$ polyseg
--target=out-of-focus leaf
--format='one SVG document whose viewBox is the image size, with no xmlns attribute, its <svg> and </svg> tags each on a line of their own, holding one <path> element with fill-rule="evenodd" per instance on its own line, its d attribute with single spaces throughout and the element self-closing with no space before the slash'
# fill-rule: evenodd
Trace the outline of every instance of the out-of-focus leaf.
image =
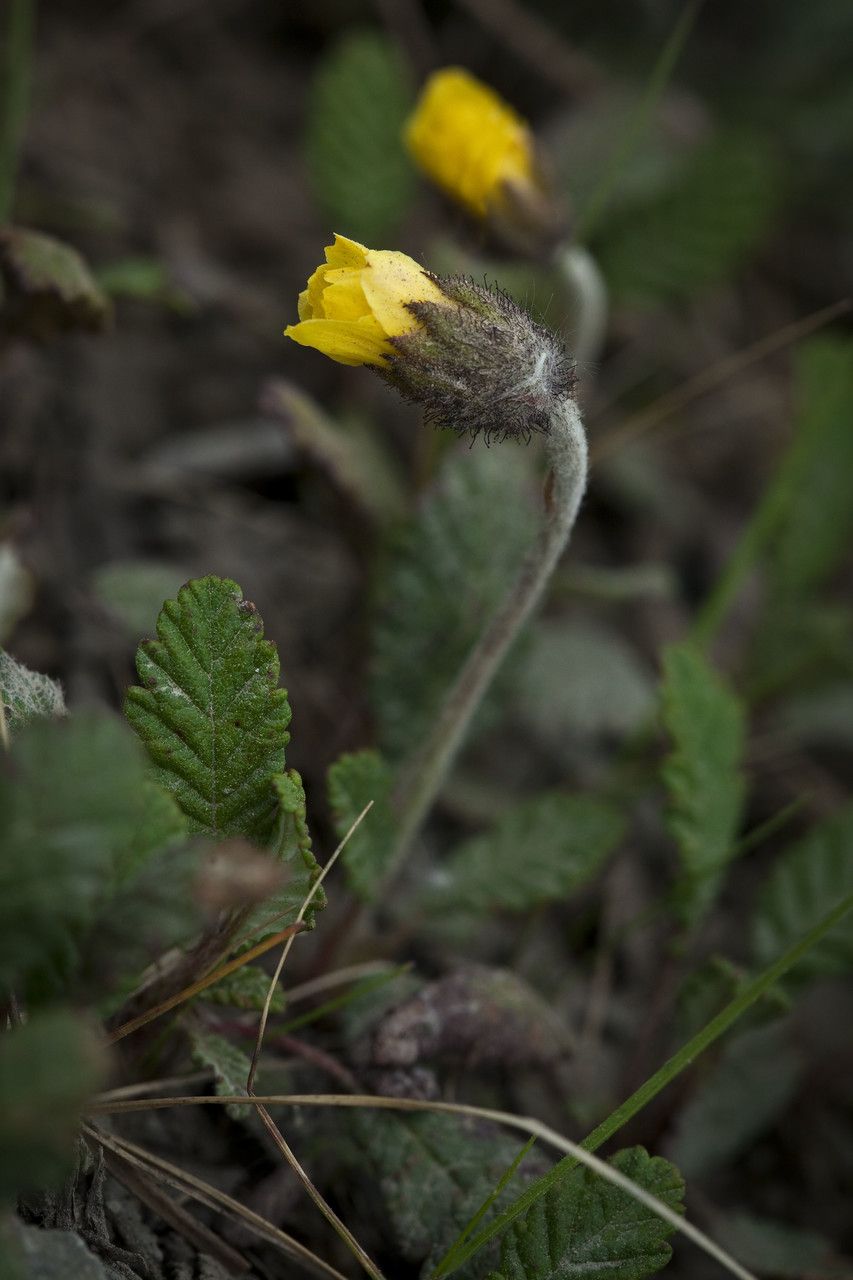
<svg viewBox="0 0 853 1280">
<path fill-rule="evenodd" d="M 122 259 L 100 269 L 96 274 L 97 282 L 106 294 L 114 298 L 127 298 L 159 305 L 181 314 L 191 312 L 194 308 L 193 300 L 187 293 L 175 284 L 166 265 L 156 259 L 135 257 Z"/>
<path fill-rule="evenodd" d="M 394 761 L 425 738 L 446 692 L 483 629 L 484 622 L 504 596 L 533 537 L 536 517 L 529 499 L 530 479 L 529 453 L 503 444 L 500 449 L 475 449 L 461 453 L 454 450 L 446 461 L 436 485 L 395 545 L 381 583 L 374 643 L 373 696 L 382 750 Z M 504 673 L 504 689 L 510 677 Z"/>
<path fill-rule="evenodd" d="M 0 228 L 0 282 L 2 286 L 2 304 L 0 308 L 0 331 L 15 336 L 44 341 L 61 331 L 74 330 L 101 331 L 110 323 L 111 304 L 96 282 L 81 255 L 70 246 L 41 233 L 17 227 Z"/>
<path fill-rule="evenodd" d="M 60 1181 L 68 1172 L 73 1159 L 74 1143 L 82 1109 L 99 1087 L 107 1069 L 103 1048 L 95 1032 L 68 1010 L 52 1010 L 34 1014 L 26 1024 L 0 1035 L 0 1149 L 4 1153 L 0 1168 L 0 1201 L 7 1201 L 19 1193 Z"/>
<path fill-rule="evenodd" d="M 247 964 L 225 977 L 204 992 L 204 999 L 212 1003 L 247 1010 L 260 1010 L 264 1008 L 270 984 L 270 975 L 255 966 Z M 271 1012 L 281 1012 L 285 1006 L 284 990 L 278 984 L 274 990 L 269 1008 Z"/>
<path fill-rule="evenodd" d="M 824 1276 L 835 1274 L 841 1279 L 841 1271 L 835 1271 L 831 1245 L 824 1237 L 815 1232 L 781 1222 L 738 1211 L 727 1216 L 716 1225 L 715 1236 L 719 1243 L 740 1262 L 770 1280 L 802 1280 L 806 1276 L 819 1280 Z"/>
<path fill-rule="evenodd" d="M 145 795 L 145 761 L 130 731 L 112 715 L 90 713 L 62 721 L 36 720 L 19 733 L 11 757 L 12 768 L 0 772 L 0 840 L 5 854 L 0 861 L 0 984 L 25 989 L 32 1001 L 63 985 L 75 969 L 82 939 L 98 911 L 114 891 L 124 866 L 138 859 L 129 855 L 143 818 L 142 807 Z"/>
<path fill-rule="evenodd" d="M 12 542 L 0 542 L 0 644 L 4 643 L 19 620 L 29 612 L 34 596 L 34 585 L 33 576 L 21 561 Z"/>
<path fill-rule="evenodd" d="M 654 691 L 651 679 L 640 663 L 633 649 L 613 630 L 600 624 L 557 622 L 545 622 L 535 628 L 518 675 L 517 695 L 519 712 L 555 751 L 579 735 L 604 734 L 622 735 L 637 727 L 646 717 L 654 705 Z"/>
<path fill-rule="evenodd" d="M 377 751 L 365 750 L 343 756 L 330 767 L 327 780 L 329 801 L 337 836 L 342 840 L 353 823 L 369 802 L 373 801 L 372 808 L 348 841 L 341 855 L 351 888 L 365 901 L 372 900 L 376 886 L 380 883 L 389 862 L 394 834 L 394 824 L 390 800 L 393 775 L 388 765 Z"/>
<path fill-rule="evenodd" d="M 412 89 L 400 53 L 392 41 L 380 32 L 348 31 L 320 60 L 310 97 L 306 144 L 309 171 L 317 199 L 328 221 L 375 248 L 383 245 L 403 216 L 413 193 L 414 174 L 402 147 L 402 128 L 411 105 Z"/>
<path fill-rule="evenodd" d="M 585 1168 L 578 1166 L 513 1222 L 502 1239 L 500 1274 L 506 1280 L 554 1280 L 574 1274 L 601 1280 L 640 1280 L 666 1266 L 672 1252 L 667 1240 L 675 1228 L 625 1192 Z M 665 1159 L 650 1156 L 641 1146 L 620 1151 L 610 1162 L 617 1170 L 676 1211 L 681 1211 L 685 1184 L 677 1169 Z"/>
<path fill-rule="evenodd" d="M 293 443 L 327 471 L 336 484 L 373 517 L 384 523 L 402 518 L 406 508 L 406 495 L 402 478 L 394 461 L 371 422 L 351 414 L 341 422 L 332 420 L 320 405 L 295 385 L 280 379 L 273 379 L 263 388 L 262 401 L 264 409 L 277 418 Z"/>
<path fill-rule="evenodd" d="M 501 817 L 491 831 L 463 843 L 437 872 L 435 881 L 424 897 L 429 910 L 480 913 L 496 910 L 525 911 L 541 903 L 564 900 L 589 882 L 618 845 L 624 830 L 624 819 L 616 806 L 589 796 L 546 793 L 511 809 Z"/>
<path fill-rule="evenodd" d="M 110 561 L 93 573 L 92 583 L 96 596 L 108 609 L 118 617 L 132 636 L 137 637 L 153 634 L 163 601 L 176 594 L 188 575 L 180 569 L 165 562 L 149 560 Z"/>
<path fill-rule="evenodd" d="M 804 1070 L 804 1063 L 789 1041 L 785 1023 L 775 1023 L 748 1031 L 729 1042 L 712 1071 L 699 1082 L 696 1093 L 681 1112 L 668 1153 L 688 1178 L 708 1173 L 726 1163 L 772 1126 L 791 1100 Z"/>
<path fill-rule="evenodd" d="M 676 886 L 676 905 L 684 922 L 695 925 L 712 905 L 726 866 L 735 853 L 737 835 L 741 819 L 745 787 L 741 771 L 745 726 L 741 705 L 697 650 L 686 644 L 669 648 L 664 658 L 663 718 L 674 744 L 662 772 L 670 800 L 669 825 L 679 850 L 683 870 Z"/>
<path fill-rule="evenodd" d="M 697 148 L 668 188 L 653 201 L 626 209 L 620 220 L 611 219 L 596 249 L 607 283 L 616 298 L 661 303 L 689 297 L 730 277 L 761 241 L 778 206 L 781 194 L 780 168 L 771 139 L 728 132 Z"/>
<path fill-rule="evenodd" d="M 753 927 L 753 947 L 756 966 L 762 967 L 776 959 L 833 908 L 846 895 L 853 891 L 853 805 L 848 805 L 837 814 L 815 826 L 798 844 L 782 854 L 759 896 Z M 827 974 L 847 972 L 853 965 L 853 927 L 848 917 L 816 944 L 797 965 L 795 980 Z"/>
<path fill-rule="evenodd" d="M 193 1061 L 199 1067 L 209 1067 L 214 1073 L 216 1094 L 225 1096 L 245 1093 L 251 1063 L 247 1054 L 222 1036 L 191 1026 L 189 1031 Z M 255 1109 L 250 1104 L 228 1103 L 224 1108 L 233 1119 L 247 1119 Z"/>
<path fill-rule="evenodd" d="M 101 1262 L 87 1247 L 80 1235 L 71 1230 L 47 1229 L 27 1225 L 14 1217 L 8 1224 L 8 1236 L 0 1226 L 0 1249 L 9 1251 L 0 1262 L 0 1267 L 8 1266 L 9 1270 L 0 1270 L 1 1280 L 110 1280 Z"/>
<path fill-rule="evenodd" d="M 784 515 L 769 546 L 770 589 L 774 598 L 784 595 L 800 597 L 822 585 L 848 551 L 853 533 L 853 504 L 850 500 L 849 478 L 853 470 L 853 431 L 849 428 L 853 415 L 853 340 L 828 337 L 814 338 L 799 351 L 796 368 L 796 398 L 799 406 L 795 439 L 773 485 L 786 494 Z"/>
<path fill-rule="evenodd" d="M 62 688 L 57 682 L 42 674 L 31 671 L 0 648 L 0 699 L 5 707 L 6 721 L 10 732 L 14 733 L 33 719 L 64 716 L 66 710 Z"/>
</svg>

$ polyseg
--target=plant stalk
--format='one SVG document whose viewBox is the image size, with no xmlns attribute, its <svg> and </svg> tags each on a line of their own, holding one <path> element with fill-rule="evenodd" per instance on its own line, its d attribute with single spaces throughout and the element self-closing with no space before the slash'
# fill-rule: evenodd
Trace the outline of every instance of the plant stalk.
<svg viewBox="0 0 853 1280">
<path fill-rule="evenodd" d="M 29 105 L 35 9 L 34 0 L 9 0 L 2 60 L 0 64 L 0 226 L 11 220 L 20 149 Z"/>
<path fill-rule="evenodd" d="M 390 882 L 395 879 L 463 743 L 472 720 L 505 655 L 539 601 L 570 538 L 586 486 L 588 463 L 586 436 L 577 402 L 569 398 L 557 405 L 545 443 L 552 479 L 546 493 L 546 515 L 541 533 L 498 611 L 493 615 L 449 691 L 426 742 L 405 773 L 395 800 L 398 822 L 396 843 L 379 896 L 380 901 Z"/>
<path fill-rule="evenodd" d="M 600 357 L 605 338 L 608 316 L 608 296 L 606 284 L 596 261 L 592 254 L 580 244 L 570 242 L 561 245 L 556 251 L 554 265 L 564 284 L 573 307 L 574 330 L 569 346 L 581 371 L 596 364 Z"/>
</svg>

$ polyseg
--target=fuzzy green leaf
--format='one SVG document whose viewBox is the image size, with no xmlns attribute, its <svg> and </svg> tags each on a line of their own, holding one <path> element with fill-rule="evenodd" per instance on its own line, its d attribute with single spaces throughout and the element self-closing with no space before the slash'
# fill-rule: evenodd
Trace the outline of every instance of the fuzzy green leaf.
<svg viewBox="0 0 853 1280">
<path fill-rule="evenodd" d="M 621 218 L 611 220 L 597 248 L 600 263 L 613 295 L 635 301 L 670 302 L 691 296 L 731 276 L 762 240 L 782 193 L 779 165 L 771 140 L 729 133 L 698 147 L 666 190 L 652 201 L 625 209 Z"/>
<path fill-rule="evenodd" d="M 251 1064 L 249 1056 L 222 1036 L 190 1026 L 190 1036 L 193 1061 L 197 1067 L 209 1068 L 214 1072 L 216 1095 L 244 1094 Z M 250 1104 L 229 1103 L 224 1108 L 233 1119 L 245 1119 L 255 1110 Z"/>
<path fill-rule="evenodd" d="M 12 750 L 13 773 L 0 774 L 0 840 L 5 854 L 0 862 L 0 986 L 24 986 L 32 1001 L 63 985 L 76 968 L 80 945 L 98 910 L 108 901 L 130 866 L 139 865 L 150 790 L 146 786 L 144 757 L 128 728 L 112 715 L 90 713 L 61 721 L 36 720 L 21 731 Z M 153 852 L 153 837 L 148 841 L 147 856 Z"/>
<path fill-rule="evenodd" d="M 158 640 L 142 643 L 137 654 L 137 668 L 143 686 L 128 690 L 125 712 L 154 761 L 156 780 L 171 791 L 189 821 L 191 830 L 218 838 L 243 836 L 261 845 L 270 843 L 280 813 L 272 778 L 283 771 L 291 714 L 286 691 L 278 687 L 279 663 L 275 646 L 263 638 L 263 625 L 253 604 L 244 600 L 236 583 L 211 576 L 189 582 L 162 608 L 157 625 Z"/>
<path fill-rule="evenodd" d="M 214 1004 L 259 1011 L 264 1008 L 270 984 L 270 975 L 259 968 L 247 964 L 228 975 L 204 992 L 204 1000 Z M 273 992 L 270 1008 L 270 1012 L 281 1012 L 285 1006 L 284 990 L 278 984 Z"/>
<path fill-rule="evenodd" d="M 351 1128 L 360 1158 L 358 1172 L 361 1182 L 369 1181 L 381 1199 L 366 1208 L 382 1214 L 383 1234 L 390 1234 L 405 1261 L 423 1265 L 423 1274 L 427 1274 L 485 1201 L 518 1155 L 520 1141 L 494 1128 L 455 1117 L 427 1114 L 410 1116 L 366 1113 L 352 1116 Z M 518 1187 L 543 1168 L 542 1159 L 534 1155 L 525 1161 L 511 1187 L 498 1197 L 490 1213 L 501 1206 Z M 465 1272 L 467 1278 L 483 1276 L 497 1260 L 496 1247 L 481 1252 Z"/>
<path fill-rule="evenodd" d="M 593 878 L 622 838 L 625 822 L 616 807 L 593 797 L 546 793 L 511 809 L 501 817 L 491 831 L 463 843 L 441 868 L 440 881 L 427 895 L 427 904 L 431 909 L 481 913 L 493 910 L 525 911 L 541 903 L 565 899 Z"/>
<path fill-rule="evenodd" d="M 837 814 L 815 826 L 805 838 L 781 856 L 759 897 L 753 929 L 753 946 L 756 965 L 764 965 L 774 960 L 833 908 L 836 903 L 853 890 L 853 805 L 848 805 Z M 853 926 L 848 918 L 812 948 L 798 965 L 797 978 L 801 980 L 827 974 L 848 972 L 853 966 Z"/>
<path fill-rule="evenodd" d="M 307 141 L 307 163 L 317 199 L 328 221 L 373 247 L 380 247 L 402 218 L 413 194 L 414 174 L 403 148 L 402 128 L 412 102 L 411 84 L 399 51 L 390 39 L 378 32 L 362 31 L 347 33 L 321 60 L 310 95 Z"/>
<path fill-rule="evenodd" d="M 672 1253 L 667 1241 L 674 1228 L 628 1194 L 584 1168 L 577 1167 L 512 1223 L 502 1242 L 500 1280 L 553 1280 L 575 1274 L 603 1280 L 639 1280 L 665 1267 Z M 610 1162 L 618 1171 L 679 1212 L 685 1187 L 678 1170 L 664 1159 L 649 1156 L 642 1147 L 621 1150 Z"/>
<path fill-rule="evenodd" d="M 802 1074 L 804 1063 L 790 1043 L 784 1024 L 774 1023 L 769 1026 L 756 1028 L 739 1035 L 726 1046 L 718 1063 L 699 1084 L 695 1094 L 680 1113 L 675 1134 L 668 1153 L 688 1177 L 706 1174 L 721 1167 L 772 1125 L 790 1101 Z"/>
<path fill-rule="evenodd" d="M 373 800 L 373 806 L 359 827 L 350 838 L 341 855 L 351 888 L 363 901 L 371 901 L 377 884 L 381 881 L 392 851 L 394 824 L 390 800 L 393 778 L 392 771 L 378 752 L 369 750 L 343 756 L 330 767 L 327 778 L 328 794 L 336 833 L 341 840 L 368 803 Z"/>
<path fill-rule="evenodd" d="M 13 733 L 34 718 L 62 716 L 66 711 L 63 693 L 60 685 L 48 677 L 31 671 L 0 648 L 0 700 L 4 704 L 8 729 Z"/>
<path fill-rule="evenodd" d="M 278 892 L 253 909 L 243 927 L 243 936 L 255 943 L 280 930 L 297 915 L 312 885 L 320 873 L 320 867 L 313 853 L 310 833 L 307 825 L 305 792 L 298 771 L 291 769 L 272 778 L 272 788 L 279 804 L 272 844 L 274 856 L 290 868 L 289 878 Z M 325 907 L 326 896 L 321 886 L 311 899 L 311 906 L 304 918 L 310 928 L 313 924 L 316 911 Z"/>
<path fill-rule="evenodd" d="M 97 1034 L 69 1011 L 54 1010 L 36 1014 L 24 1025 L 0 1035 L 0 1148 L 4 1155 L 0 1165 L 0 1200 L 8 1200 L 17 1193 L 60 1181 L 66 1175 L 73 1160 L 75 1138 L 82 1109 L 100 1085 L 106 1071 L 106 1060 Z"/>
<path fill-rule="evenodd" d="M 393 761 L 425 738 L 446 692 L 483 628 L 484 621 L 503 598 L 530 542 L 535 515 L 530 500 L 530 461 L 525 451 L 503 444 L 499 450 L 476 449 L 463 453 L 454 450 L 447 459 L 436 485 L 393 549 L 381 587 L 374 641 L 373 699 L 377 715 L 380 746 Z"/>
<path fill-rule="evenodd" d="M 672 646 L 664 656 L 663 718 L 674 744 L 662 773 L 670 797 L 669 826 L 679 850 L 683 870 L 676 886 L 676 904 L 684 923 L 695 924 L 712 905 L 726 866 L 733 856 L 742 813 L 745 788 L 741 767 L 744 744 L 744 717 L 740 704 L 696 649 L 688 645 Z"/>
</svg>

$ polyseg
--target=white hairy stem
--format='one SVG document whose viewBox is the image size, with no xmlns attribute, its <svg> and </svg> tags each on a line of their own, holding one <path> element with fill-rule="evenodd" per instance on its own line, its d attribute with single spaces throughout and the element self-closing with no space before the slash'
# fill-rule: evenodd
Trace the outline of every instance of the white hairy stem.
<svg viewBox="0 0 853 1280">
<path fill-rule="evenodd" d="M 505 655 L 541 597 L 567 545 L 586 487 L 588 463 L 587 439 L 576 400 L 568 398 L 555 407 L 546 439 L 546 451 L 551 470 L 550 488 L 546 495 L 546 511 L 540 535 L 498 610 L 490 619 L 449 691 L 427 739 L 406 770 L 395 800 L 398 823 L 395 849 L 384 878 L 384 889 L 396 877 L 465 739 L 472 720 Z"/>
</svg>

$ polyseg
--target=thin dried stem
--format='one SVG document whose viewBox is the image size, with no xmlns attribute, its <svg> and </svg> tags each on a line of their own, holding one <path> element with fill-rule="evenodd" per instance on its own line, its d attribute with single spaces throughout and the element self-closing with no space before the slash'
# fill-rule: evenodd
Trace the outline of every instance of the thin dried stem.
<svg viewBox="0 0 853 1280">
<path fill-rule="evenodd" d="M 159 1172 L 164 1182 L 207 1207 L 236 1219 L 280 1249 L 291 1258 L 300 1261 L 317 1274 L 335 1280 L 347 1280 L 340 1272 L 317 1256 L 303 1244 L 217 1188 L 133 1143 L 90 1125 L 83 1125 L 83 1131 L 92 1140 L 126 1160 L 129 1164 L 150 1174 L 155 1170 Z"/>
<path fill-rule="evenodd" d="M 220 967 L 149 1010 L 126 1022 L 107 1036 L 107 1044 L 115 1043 L 159 1017 L 177 1007 L 285 940 L 289 941 L 304 928 L 300 919 L 285 929 L 259 943 L 247 952 Z"/>
<path fill-rule="evenodd" d="M 609 457 L 653 430 L 670 417 L 707 393 L 716 389 L 735 376 L 779 350 L 800 340 L 851 310 L 851 299 L 845 298 L 765 336 L 749 346 L 708 367 L 665 394 L 600 439 L 590 448 L 593 463 Z"/>
<path fill-rule="evenodd" d="M 251 1093 L 268 1020 L 272 999 L 293 941 L 293 936 L 287 938 L 275 971 L 268 989 L 261 1015 L 247 1083 L 247 1092 Z M 308 907 L 351 837 L 372 807 L 374 801 L 370 801 L 354 821 L 325 865 L 317 879 L 310 888 L 301 906 L 294 927 L 301 926 Z"/>
<path fill-rule="evenodd" d="M 756 1277 L 707 1236 L 673 1209 L 580 1145 L 573 1142 L 533 1117 L 517 1116 L 498 1110 L 445 1102 L 366 1095 L 273 1095 L 248 1099 L 263 1114 L 267 1105 L 367 1108 L 452 1114 L 490 1121 L 533 1135 L 596 1173 L 606 1181 L 618 1187 L 664 1220 L 740 1280 L 756 1280 Z M 94 1109 L 111 1112 L 169 1106 L 169 1099 L 153 1099 L 145 1102 L 124 1104 L 119 1103 Z M 224 1096 L 171 1100 L 172 1105 L 223 1105 L 229 1101 L 247 1101 L 240 1094 L 228 1099 Z"/>
</svg>

